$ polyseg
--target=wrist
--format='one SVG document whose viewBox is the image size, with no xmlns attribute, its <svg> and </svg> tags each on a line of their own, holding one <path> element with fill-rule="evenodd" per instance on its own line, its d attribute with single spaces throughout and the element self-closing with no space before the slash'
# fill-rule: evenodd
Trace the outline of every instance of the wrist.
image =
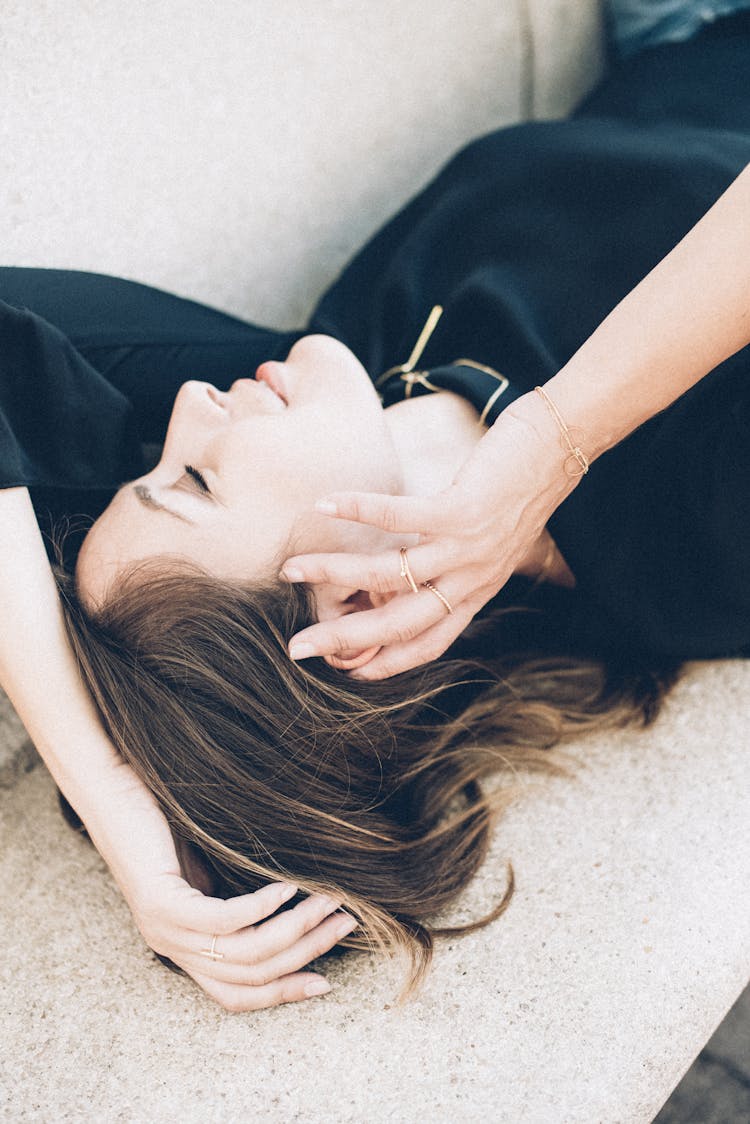
<svg viewBox="0 0 750 1124">
<path fill-rule="evenodd" d="M 118 764 L 101 772 L 94 791 L 87 793 L 82 806 L 76 809 L 93 837 L 115 842 L 128 840 L 129 849 L 137 849 L 140 840 L 129 838 L 140 817 L 151 813 L 158 808 L 152 795 L 128 764 L 121 760 Z"/>
<path fill-rule="evenodd" d="M 495 424 L 504 420 L 522 433 L 524 453 L 532 467 L 536 488 L 540 497 L 548 502 L 551 512 L 576 488 L 583 474 L 578 464 L 574 464 L 575 471 L 569 471 L 572 464 L 570 448 L 562 439 L 561 429 L 542 397 L 534 392 L 529 392 L 518 399 L 507 408 Z M 584 452 L 586 461 L 591 460 L 584 445 L 585 436 L 575 431 L 574 436 Z"/>
<path fill-rule="evenodd" d="M 156 871 L 178 872 L 172 837 L 166 820 L 150 791 L 126 763 L 119 758 L 119 763 L 99 773 L 96 784 L 80 803 L 71 800 L 98 851 L 109 867 L 116 881 L 131 904 L 144 877 Z"/>
</svg>

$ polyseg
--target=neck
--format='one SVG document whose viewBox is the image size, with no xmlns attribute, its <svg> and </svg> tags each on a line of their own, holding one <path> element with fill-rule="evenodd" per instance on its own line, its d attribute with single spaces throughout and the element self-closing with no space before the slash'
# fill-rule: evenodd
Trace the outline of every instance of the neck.
<svg viewBox="0 0 750 1124">
<path fill-rule="evenodd" d="M 466 399 L 448 391 L 397 402 L 386 410 L 385 414 L 401 465 L 404 494 L 418 496 L 432 495 L 448 489 L 486 431 L 479 423 L 477 411 Z M 521 560 L 514 572 L 532 578 L 543 572 L 545 580 L 571 587 L 576 582 L 562 556 L 554 546 L 548 532 L 544 531 Z"/>
<path fill-rule="evenodd" d="M 478 423 L 478 413 L 468 401 L 450 392 L 442 392 L 399 402 L 388 408 L 385 414 L 402 468 L 404 494 L 417 496 L 437 494 L 450 486 L 462 466 L 472 454 L 485 431 Z"/>
</svg>

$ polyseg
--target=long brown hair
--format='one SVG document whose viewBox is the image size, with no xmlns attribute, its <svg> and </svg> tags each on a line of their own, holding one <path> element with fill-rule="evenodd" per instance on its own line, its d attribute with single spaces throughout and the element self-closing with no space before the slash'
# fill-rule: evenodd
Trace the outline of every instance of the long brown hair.
<svg viewBox="0 0 750 1124">
<path fill-rule="evenodd" d="M 505 889 L 491 914 L 461 927 L 430 927 L 430 917 L 444 909 L 467 884 L 485 857 L 493 821 L 513 794 L 513 776 L 520 770 L 564 772 L 564 760 L 549 751 L 567 736 L 595 728 L 654 717 L 669 678 L 646 673 L 612 682 L 601 662 L 579 658 L 506 655 L 490 661 L 446 659 L 381 682 L 356 681 L 316 658 L 295 665 L 285 653 L 289 637 L 314 620 L 311 594 L 303 587 L 278 584 L 248 588 L 222 582 L 193 568 L 165 568 L 162 560 L 140 565 L 123 577 L 107 604 L 92 617 L 83 610 L 70 578 L 61 582 L 67 625 L 82 671 L 115 746 L 156 796 L 177 839 L 199 850 L 220 895 L 247 892 L 280 877 L 308 892 L 325 891 L 361 921 L 343 945 L 408 953 L 411 962 L 405 994 L 422 978 L 430 960 L 434 937 L 470 931 L 496 918 L 507 906 L 514 888 L 510 866 Z M 500 771 L 510 783 L 484 793 L 480 781 Z"/>
</svg>

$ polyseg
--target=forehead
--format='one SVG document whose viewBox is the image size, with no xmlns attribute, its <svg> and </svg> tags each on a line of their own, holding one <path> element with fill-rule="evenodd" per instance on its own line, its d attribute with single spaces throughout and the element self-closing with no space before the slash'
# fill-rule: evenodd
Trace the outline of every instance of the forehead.
<svg viewBox="0 0 750 1124">
<path fill-rule="evenodd" d="M 289 552 L 289 527 L 283 532 L 247 504 L 240 513 L 223 507 L 207 507 L 192 520 L 176 514 L 161 502 L 162 492 L 150 487 L 147 480 L 122 486 L 88 533 L 81 548 L 76 567 L 76 579 L 79 596 L 86 607 L 93 609 L 105 603 L 109 591 L 126 569 L 151 559 L 161 557 L 170 562 L 188 561 L 220 579 L 241 581 L 275 576 Z"/>
<path fill-rule="evenodd" d="M 94 608 L 106 601 L 107 591 L 127 566 L 157 555 L 181 553 L 185 546 L 185 531 L 194 529 L 165 512 L 151 509 L 138 499 L 132 483 L 121 488 L 89 531 L 81 547 L 76 566 L 76 582 L 79 595 L 86 608 Z"/>
</svg>

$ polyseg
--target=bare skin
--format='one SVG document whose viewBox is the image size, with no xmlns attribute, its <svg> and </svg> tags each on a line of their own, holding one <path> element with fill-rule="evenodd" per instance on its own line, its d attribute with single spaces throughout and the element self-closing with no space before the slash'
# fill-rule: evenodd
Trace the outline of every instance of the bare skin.
<svg viewBox="0 0 750 1124">
<path fill-rule="evenodd" d="M 202 893 L 185 879 L 167 822 L 148 790 L 118 755 L 101 727 L 91 698 L 83 686 L 65 631 L 54 580 L 26 488 L 0 490 L 0 512 L 5 533 L 0 539 L 0 609 L 4 623 L 0 635 L 0 680 L 59 787 L 80 815 L 130 907 L 139 930 L 150 947 L 175 961 L 214 999 L 229 1011 L 251 1010 L 304 999 L 330 990 L 324 976 L 304 969 L 309 962 L 332 948 L 356 923 L 323 894 L 312 895 L 282 915 L 272 916 L 295 889 L 275 882 L 254 893 L 223 901 Z M 222 960 L 213 961 L 200 954 L 216 933 Z"/>
<path fill-rule="evenodd" d="M 558 432 L 537 395 L 527 397 L 500 417 L 444 492 L 402 495 L 404 480 L 365 485 L 348 479 L 345 493 L 315 478 L 316 496 L 304 495 L 308 520 L 298 528 L 300 545 L 311 527 L 330 539 L 332 553 L 299 554 L 286 560 L 287 580 L 305 580 L 330 590 L 367 590 L 374 609 L 341 619 L 334 594 L 331 614 L 296 639 L 310 654 L 373 653 L 355 673 L 377 679 L 439 656 L 513 571 L 540 565 L 546 520 L 577 482 L 563 474 Z M 218 903 L 184 882 L 166 823 L 147 792 L 119 760 L 100 727 L 65 640 L 52 577 L 26 489 L 11 489 L 0 496 L 5 533 L 0 544 L 0 678 L 57 781 L 81 815 L 118 881 L 148 942 L 180 963 L 223 1005 L 236 1011 L 304 998 L 308 983 L 326 984 L 318 977 L 283 966 L 287 974 L 270 982 L 248 982 L 248 965 L 265 950 L 249 943 L 250 927 L 273 912 L 284 890 L 268 887 L 254 895 Z M 670 403 L 724 359 L 750 342 L 750 171 L 746 170 L 688 235 L 611 314 L 546 388 L 567 422 L 584 429 L 590 461 Z M 188 452 L 191 465 L 201 451 L 173 444 L 161 471 L 150 480 L 156 496 L 190 516 L 209 512 L 179 460 Z M 321 921 L 315 910 L 327 908 L 311 899 L 298 908 L 299 930 L 276 935 L 274 947 L 265 946 L 266 959 L 292 951 L 304 932 L 316 934 L 315 951 L 298 944 L 297 953 L 316 956 L 334 943 L 331 918 Z M 398 586 L 398 546 L 409 542 L 416 576 L 436 578 L 458 609 L 450 618 L 428 594 L 390 597 Z M 232 935 L 235 978 L 227 980 L 212 961 L 196 959 L 210 934 Z M 327 502 L 317 515 L 339 529 L 356 526 L 370 533 L 367 552 L 347 555 L 341 535 L 309 521 L 316 498 Z M 91 600 L 96 601 L 112 576 L 113 555 L 103 548 L 101 576 L 96 577 L 95 557 L 107 538 L 93 535 L 88 546 Z M 146 517 L 180 522 L 129 495 L 123 500 Z M 378 534 L 389 549 L 372 554 Z M 556 580 L 570 581 L 558 558 Z M 59 714 L 67 716 L 62 738 Z"/>
<path fill-rule="evenodd" d="M 211 997 L 228 1010 L 241 1011 L 303 1000 L 330 990 L 325 978 L 305 966 L 334 946 L 356 923 L 325 895 L 313 895 L 283 915 L 273 916 L 295 888 L 279 883 L 224 902 L 201 892 L 200 870 L 188 870 L 178 856 L 167 823 L 148 791 L 119 757 L 106 736 L 78 674 L 65 634 L 55 587 L 27 491 L 19 488 L 0 493 L 5 534 L 0 545 L 0 603 L 4 621 L 0 644 L 0 679 L 55 779 L 81 817 L 126 898 L 140 932 L 150 947 L 179 964 Z M 183 539 L 194 544 L 201 562 L 223 541 L 232 498 L 248 496 L 248 479 L 257 493 L 258 442 L 270 439 L 282 408 L 271 392 L 255 386 L 238 386 L 244 404 L 234 437 L 252 435 L 253 462 L 233 463 L 225 409 L 212 400 L 206 384 L 188 384 L 181 396 L 179 425 L 165 446 L 165 456 L 147 481 L 152 497 L 171 510 L 165 512 L 143 503 L 129 486 L 113 505 L 127 542 L 137 542 L 139 557 L 149 550 L 178 552 Z M 440 451 L 449 447 L 469 456 L 477 438 L 476 421 L 464 403 L 448 395 L 423 410 L 424 463 L 431 459 L 434 467 L 421 478 L 417 466 L 410 468 L 410 486 L 424 492 L 448 482 L 455 462 Z M 245 544 L 256 547 L 258 519 L 267 514 L 269 533 L 258 562 L 271 569 L 292 528 L 278 522 L 277 503 L 245 522 L 246 506 L 237 505 L 229 542 L 245 528 L 253 535 Z M 413 443 L 409 426 L 398 421 L 393 434 L 381 433 L 387 460 L 375 482 L 369 461 L 361 465 L 362 480 L 398 489 L 402 483 L 393 466 L 401 463 L 395 446 Z M 317 542 L 316 526 L 324 531 L 323 541 L 338 549 L 346 540 L 337 531 L 330 539 L 330 520 L 310 515 L 311 495 L 300 501 L 296 532 Z M 81 569 L 91 567 L 93 604 L 113 575 L 97 553 L 106 536 L 88 538 Z M 206 450 L 211 455 L 205 471 L 222 500 L 207 499 L 184 468 L 183 458 L 201 461 Z M 378 419 L 384 416 L 366 378 L 350 382 L 355 410 L 374 408 Z M 238 475 L 225 475 L 223 496 L 211 474 L 219 469 L 217 433 L 226 431 L 218 444 Z M 332 386 L 343 373 L 332 357 L 331 342 L 323 344 Z M 203 956 L 215 934 L 221 961 Z M 343 593 L 333 590 L 328 608 L 335 613 Z M 444 439 L 446 426 L 460 431 L 453 445 Z M 285 480 L 283 496 L 294 491 L 298 476 Z M 383 541 L 366 528 L 359 542 Z M 137 513 L 135 520 L 119 518 L 123 512 Z M 406 422 L 414 410 L 394 415 Z M 307 412 L 315 401 L 302 395 Z M 202 434 L 206 441 L 196 447 L 195 433 Z"/>
<path fill-rule="evenodd" d="M 331 518 L 388 528 L 404 537 L 418 533 L 420 546 L 410 555 L 417 580 L 434 579 L 456 610 L 448 617 L 431 598 L 414 598 L 342 621 L 324 621 L 299 633 L 289 645 L 293 659 L 322 655 L 346 646 L 377 647 L 378 655 L 355 673 L 362 678 L 383 678 L 437 658 L 457 638 L 477 611 L 500 590 L 513 572 L 527 565 L 551 515 L 582 478 L 565 475 L 566 456 L 555 421 L 539 395 L 525 394 L 501 415 L 446 491 L 420 500 L 347 490 L 321 496 L 321 509 Z M 622 300 L 570 360 L 544 387 L 567 424 L 583 434 L 583 447 L 590 463 L 688 390 L 716 366 L 750 342 L 750 167 L 746 168 L 679 244 Z M 375 557 L 319 554 L 291 557 L 283 568 L 288 580 L 316 583 L 344 582 L 384 593 L 396 587 L 398 552 L 390 551 Z M 559 564 L 555 580 L 567 580 Z"/>
<path fill-rule="evenodd" d="M 76 573 L 81 594 L 93 606 L 105 599 L 110 586 L 127 566 L 148 558 L 169 556 L 190 560 L 220 578 L 239 581 L 276 578 L 284 559 L 292 550 L 365 555 L 418 546 L 419 536 L 395 534 L 354 522 L 333 521 L 314 509 L 321 491 L 347 484 L 400 497 L 428 498 L 447 490 L 464 463 L 470 463 L 485 432 L 472 405 L 448 392 L 403 402 L 383 411 L 366 372 L 346 346 L 326 336 L 308 336 L 296 343 L 286 360 L 261 364 L 256 381 L 238 380 L 226 394 L 205 383 L 190 382 L 180 388 L 159 462 L 151 472 L 123 487 L 86 538 Z M 407 588 L 362 591 L 348 583 L 317 583 L 315 590 L 318 620 L 334 622 L 354 613 L 373 610 L 412 593 Z M 326 655 L 330 663 L 349 670 L 363 667 L 379 653 L 377 645 L 348 645 Z M 548 535 L 541 529 L 519 560 L 518 572 L 533 575 L 550 558 Z M 559 556 L 552 557 L 551 578 L 572 580 Z"/>
</svg>

